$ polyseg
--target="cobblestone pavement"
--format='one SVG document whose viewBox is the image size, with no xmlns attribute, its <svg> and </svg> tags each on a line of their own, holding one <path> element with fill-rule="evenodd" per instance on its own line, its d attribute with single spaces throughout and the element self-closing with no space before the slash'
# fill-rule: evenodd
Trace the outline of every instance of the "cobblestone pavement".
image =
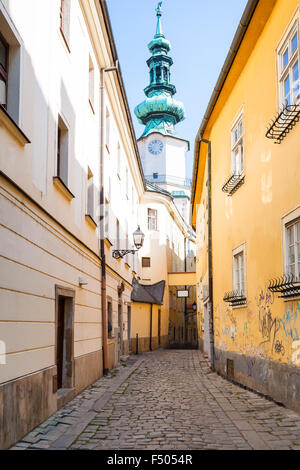
<svg viewBox="0 0 300 470">
<path fill-rule="evenodd" d="M 121 367 L 107 378 L 103 377 L 13 447 L 13 449 L 119 449 L 196 449 L 265 450 L 300 449 L 300 415 L 260 396 L 237 386 L 210 371 L 208 363 L 200 351 L 192 350 L 160 350 L 138 356 L 131 356 L 125 367 Z"/>
</svg>

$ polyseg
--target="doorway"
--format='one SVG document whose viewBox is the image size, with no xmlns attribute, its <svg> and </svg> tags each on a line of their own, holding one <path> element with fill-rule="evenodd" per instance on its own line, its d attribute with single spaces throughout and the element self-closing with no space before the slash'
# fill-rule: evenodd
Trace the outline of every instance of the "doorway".
<svg viewBox="0 0 300 470">
<path fill-rule="evenodd" d="M 70 389 L 74 387 L 74 343 L 73 338 L 74 336 L 73 325 L 75 297 L 75 292 L 72 290 L 59 287 L 56 287 L 56 355 L 57 377 L 57 390 Z"/>
</svg>

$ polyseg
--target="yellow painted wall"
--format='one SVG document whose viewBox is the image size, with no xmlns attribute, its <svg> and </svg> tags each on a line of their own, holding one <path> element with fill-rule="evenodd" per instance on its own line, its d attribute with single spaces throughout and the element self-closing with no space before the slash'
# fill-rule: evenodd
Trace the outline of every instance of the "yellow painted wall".
<svg viewBox="0 0 300 470">
<path fill-rule="evenodd" d="M 232 90 L 225 86 L 222 97 L 222 106 L 216 107 L 204 137 L 212 141 L 212 211 L 214 300 L 214 316 L 215 346 L 219 349 L 268 358 L 287 364 L 300 365 L 296 352 L 299 348 L 300 328 L 300 299 L 287 302 L 270 293 L 267 287 L 270 279 L 283 275 L 283 258 L 281 218 L 300 204 L 300 180 L 299 176 L 300 160 L 300 123 L 296 125 L 279 146 L 265 137 L 266 127 L 278 110 L 277 90 L 276 49 L 299 3 L 297 0 L 278 0 L 257 41 L 253 40 L 261 22 L 256 12 L 243 42 L 256 44 L 249 58 L 243 56 L 247 48 L 243 46 L 236 59 L 237 64 L 245 62 Z M 230 133 L 233 121 L 243 106 L 244 112 L 244 148 L 245 182 L 231 198 L 220 190 L 231 172 L 231 150 Z M 232 290 L 232 249 L 246 242 L 246 273 L 247 305 L 242 308 L 230 308 L 223 300 L 224 292 Z M 196 273 L 202 273 L 206 271 L 207 255 L 198 245 L 199 262 Z M 201 192 L 199 188 L 194 211 L 197 215 L 197 230 L 199 234 Z M 200 189 L 206 193 L 205 179 L 202 174 L 203 185 Z"/>
</svg>

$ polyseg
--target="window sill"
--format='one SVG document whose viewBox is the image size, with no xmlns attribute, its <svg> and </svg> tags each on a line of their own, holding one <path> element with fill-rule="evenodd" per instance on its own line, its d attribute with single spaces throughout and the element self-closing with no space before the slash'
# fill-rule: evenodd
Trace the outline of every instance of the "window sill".
<svg viewBox="0 0 300 470">
<path fill-rule="evenodd" d="M 30 141 L 23 132 L 18 126 L 15 122 L 10 116 L 6 110 L 1 104 L 0 107 L 0 126 L 1 126 L 5 127 L 12 136 L 23 146 L 27 144 L 32 143 Z"/>
<path fill-rule="evenodd" d="M 65 197 L 69 202 L 73 199 L 75 198 L 75 197 L 67 187 L 61 179 L 60 177 L 56 176 L 57 177 L 53 177 L 53 184 Z"/>
<path fill-rule="evenodd" d="M 95 230 L 96 229 L 98 225 L 97 224 L 91 215 L 87 214 L 85 215 L 85 219 L 90 226 Z"/>
</svg>

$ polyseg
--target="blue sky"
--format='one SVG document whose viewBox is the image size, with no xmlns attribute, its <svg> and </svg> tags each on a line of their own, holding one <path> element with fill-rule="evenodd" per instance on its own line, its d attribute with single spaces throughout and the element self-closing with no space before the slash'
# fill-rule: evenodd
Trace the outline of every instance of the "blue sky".
<svg viewBox="0 0 300 470">
<path fill-rule="evenodd" d="M 186 113 L 186 120 L 177 125 L 177 132 L 180 137 L 190 140 L 191 149 L 187 156 L 187 178 L 192 176 L 194 141 L 210 98 L 246 4 L 248 0 L 164 0 L 162 7 L 162 24 L 165 37 L 170 40 L 172 48 L 169 55 L 173 58 L 174 64 L 171 69 L 171 81 L 176 86 L 177 92 L 174 98 L 184 102 Z M 156 8 L 159 0 L 107 0 L 113 32 L 116 44 L 132 118 L 137 138 L 142 134 L 143 128 L 138 122 L 134 114 L 134 107 L 145 99 L 143 89 L 149 84 L 149 74 L 146 61 L 150 56 L 147 46 L 155 34 L 156 22 Z"/>
</svg>

